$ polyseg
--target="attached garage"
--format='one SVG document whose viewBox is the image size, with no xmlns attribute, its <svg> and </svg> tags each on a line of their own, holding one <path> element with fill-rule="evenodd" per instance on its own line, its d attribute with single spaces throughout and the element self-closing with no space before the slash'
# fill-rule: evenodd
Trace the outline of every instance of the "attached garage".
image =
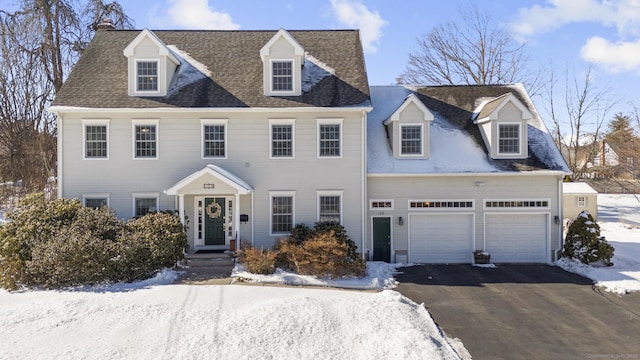
<svg viewBox="0 0 640 360">
<path fill-rule="evenodd" d="M 409 261 L 416 263 L 471 263 L 472 255 L 474 240 L 474 214 L 428 214 L 409 214 Z"/>
<path fill-rule="evenodd" d="M 533 214 L 529 213 L 511 214 L 485 214 L 485 238 L 486 250 L 490 253 L 492 262 L 497 263 L 542 263 L 548 261 L 547 248 L 549 233 L 548 214 Z"/>
</svg>

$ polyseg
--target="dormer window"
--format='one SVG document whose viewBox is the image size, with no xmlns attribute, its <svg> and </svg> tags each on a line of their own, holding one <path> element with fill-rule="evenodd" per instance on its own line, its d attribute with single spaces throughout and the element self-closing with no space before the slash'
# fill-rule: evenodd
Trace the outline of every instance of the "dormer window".
<svg viewBox="0 0 640 360">
<path fill-rule="evenodd" d="M 293 61 L 287 60 L 288 61 L 277 60 L 279 61 L 274 60 L 271 64 L 272 64 L 272 91 L 277 92 L 289 92 L 293 91 Z"/>
<path fill-rule="evenodd" d="M 158 91 L 158 61 L 148 61 L 137 61 L 136 64 L 137 71 L 136 86 L 137 91 L 143 92 L 146 91 L 154 92 Z"/>
<path fill-rule="evenodd" d="M 430 131 L 430 124 L 434 120 L 434 116 L 431 112 L 413 92 L 405 100 L 391 115 L 383 124 L 387 127 L 390 143 L 394 157 L 400 159 L 427 159 L 430 155 L 430 147 L 429 143 Z"/>
<path fill-rule="evenodd" d="M 421 156 L 423 152 L 422 137 L 423 129 L 423 125 L 404 125 L 400 124 L 401 132 L 401 155 L 417 155 Z"/>
<path fill-rule="evenodd" d="M 498 152 L 501 154 L 520 154 L 520 124 L 499 124 L 498 145 Z"/>
</svg>

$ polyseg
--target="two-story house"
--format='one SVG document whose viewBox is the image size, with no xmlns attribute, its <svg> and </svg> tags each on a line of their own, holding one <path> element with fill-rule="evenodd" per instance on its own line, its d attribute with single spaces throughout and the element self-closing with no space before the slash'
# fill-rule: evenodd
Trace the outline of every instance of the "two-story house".
<svg viewBox="0 0 640 360">
<path fill-rule="evenodd" d="M 88 206 L 111 206 L 122 219 L 158 210 L 176 210 L 188 227 L 190 250 L 227 249 L 233 240 L 247 241 L 258 247 L 271 247 L 276 239 L 286 236 L 295 224 L 322 221 L 340 221 L 365 257 L 392 262 L 399 254 L 414 262 L 471 262 L 473 249 L 487 249 L 495 261 L 549 262 L 561 245 L 561 177 L 569 171 L 522 86 L 477 86 L 408 88 L 402 87 L 369 87 L 358 30 L 314 31 L 107 31 L 98 31 L 60 91 L 51 109 L 58 118 L 58 163 L 59 197 L 79 198 Z"/>
</svg>

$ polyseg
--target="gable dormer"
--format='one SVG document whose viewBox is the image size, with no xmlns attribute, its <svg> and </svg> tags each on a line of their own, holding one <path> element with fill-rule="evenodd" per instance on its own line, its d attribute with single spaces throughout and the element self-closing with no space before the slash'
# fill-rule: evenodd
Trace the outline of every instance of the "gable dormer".
<svg viewBox="0 0 640 360">
<path fill-rule="evenodd" d="M 263 63 L 263 74 L 264 96 L 297 96 L 301 94 L 301 70 L 304 58 L 304 50 L 291 34 L 284 29 L 280 29 L 263 47 L 260 51 L 260 55 Z"/>
<path fill-rule="evenodd" d="M 128 92 L 129 96 L 165 96 L 174 73 L 180 62 L 172 53 L 164 43 L 151 31 L 144 29 L 140 33 L 123 51 L 124 55 L 128 58 Z"/>
<path fill-rule="evenodd" d="M 427 159 L 430 155 L 430 123 L 434 120 L 434 116 L 429 110 L 418 98 L 415 94 L 410 94 L 392 115 L 388 119 L 384 121 L 391 144 L 394 157 L 400 159 Z"/>
<path fill-rule="evenodd" d="M 528 157 L 528 132 L 527 127 L 528 123 L 533 117 L 531 113 L 526 106 L 511 93 L 508 93 L 501 96 L 483 102 L 476 111 L 476 118 L 474 123 L 478 125 L 485 143 L 489 151 L 490 156 L 495 159 L 523 159 Z"/>
</svg>

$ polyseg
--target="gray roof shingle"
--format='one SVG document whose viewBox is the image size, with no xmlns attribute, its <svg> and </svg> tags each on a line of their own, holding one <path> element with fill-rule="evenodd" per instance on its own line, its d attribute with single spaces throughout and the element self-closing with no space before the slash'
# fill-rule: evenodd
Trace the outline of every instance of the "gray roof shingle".
<svg viewBox="0 0 640 360">
<path fill-rule="evenodd" d="M 260 50 L 278 31 L 153 31 L 156 36 L 168 46 L 173 45 L 207 67 L 212 72 L 210 77 L 204 77 L 162 97 L 128 97 L 127 60 L 122 51 L 140 32 L 131 30 L 114 30 L 109 31 L 98 31 L 57 95 L 53 105 L 92 108 L 223 107 L 342 107 L 370 105 L 370 96 L 361 43 L 358 30 L 314 30 L 289 32 L 304 48 L 305 52 L 334 69 L 336 74 L 324 77 L 300 96 L 263 96 L 263 69 Z"/>
</svg>

